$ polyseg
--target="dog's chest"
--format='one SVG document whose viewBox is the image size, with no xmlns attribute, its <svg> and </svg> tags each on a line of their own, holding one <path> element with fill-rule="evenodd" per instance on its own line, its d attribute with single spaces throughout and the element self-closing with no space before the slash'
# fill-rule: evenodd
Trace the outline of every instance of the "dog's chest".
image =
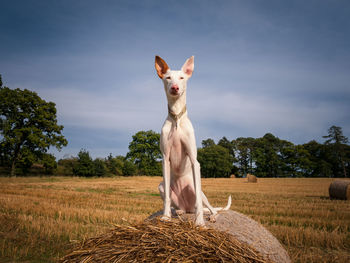
<svg viewBox="0 0 350 263">
<path fill-rule="evenodd" d="M 185 148 L 181 140 L 181 132 L 177 129 L 173 129 L 170 135 L 171 148 L 170 153 L 170 164 L 172 169 L 174 173 L 180 175 L 184 169 L 186 164 L 186 157 L 187 159 Z"/>
</svg>

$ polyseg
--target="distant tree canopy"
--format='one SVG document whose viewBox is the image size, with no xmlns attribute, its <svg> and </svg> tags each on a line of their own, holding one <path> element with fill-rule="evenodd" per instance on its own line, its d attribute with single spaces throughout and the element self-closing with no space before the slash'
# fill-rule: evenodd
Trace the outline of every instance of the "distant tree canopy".
<svg viewBox="0 0 350 263">
<path fill-rule="evenodd" d="M 200 164 L 201 170 L 201 176 L 209 178 L 210 177 L 229 177 L 231 173 L 232 168 L 233 160 L 232 156 L 230 154 L 228 149 L 222 146 L 213 144 L 206 144 L 207 141 L 203 141 L 202 146 L 206 146 L 198 150 L 198 160 Z"/>
<path fill-rule="evenodd" d="M 74 175 L 81 176 L 90 177 L 98 175 L 96 170 L 97 170 L 91 157 L 89 152 L 84 149 L 83 149 L 78 153 L 78 157 L 77 160 L 73 166 L 73 171 Z"/>
<path fill-rule="evenodd" d="M 129 151 L 126 156 L 126 158 L 134 163 L 137 167 L 140 174 L 153 176 L 162 175 L 161 164 L 160 159 L 161 161 L 160 142 L 160 134 L 150 130 L 148 131 L 140 131 L 136 133 L 136 134 L 132 136 L 132 140 L 129 145 Z"/>
<path fill-rule="evenodd" d="M 347 145 L 348 139 L 344 136 L 341 127 L 333 126 L 328 130 L 328 135 L 324 136 L 327 140 L 322 144 L 315 141 L 300 145 L 295 145 L 288 141 L 280 139 L 269 133 L 260 138 L 238 138 L 231 143 L 234 145 L 235 163 L 239 171 L 239 175 L 244 176 L 248 173 L 252 173 L 260 177 L 347 177 L 350 169 L 350 146 Z"/>
<path fill-rule="evenodd" d="M 337 170 L 337 173 L 340 173 L 340 169 L 344 175 L 344 177 L 347 177 L 348 172 L 347 171 L 347 165 L 345 164 L 349 164 L 349 158 L 348 154 L 347 154 L 349 150 L 347 146 L 348 141 L 347 137 L 343 136 L 342 129 L 343 128 L 339 127 L 333 125 L 333 126 L 330 127 L 328 131 L 328 135 L 322 137 L 326 139 L 325 144 L 331 148 L 332 156 L 335 160 L 334 164 L 337 165 L 332 169 Z"/>
<path fill-rule="evenodd" d="M 201 166 L 201 177 L 228 177 L 233 173 L 237 176 L 245 177 L 247 173 L 255 174 L 259 177 L 344 177 L 350 174 L 350 146 L 346 144 L 347 138 L 343 136 L 340 126 L 335 134 L 333 127 L 325 137 L 326 141 L 322 144 L 313 140 L 301 145 L 295 145 L 287 140 L 282 140 L 270 133 L 265 134 L 262 138 L 241 137 L 231 141 L 225 137 L 219 140 L 217 144 L 210 138 L 202 141 L 202 147 L 198 149 L 198 160 Z M 106 159 L 93 160 L 86 151 L 78 154 L 78 158 L 71 158 L 59 161 L 59 164 L 64 165 L 67 170 L 74 168 L 74 174 L 82 176 L 114 176 L 151 175 L 161 175 L 161 156 L 159 148 L 159 134 L 152 131 L 140 131 L 133 136 L 129 146 L 129 151 L 126 156 L 118 156 L 114 157 L 110 154 Z M 77 172 L 81 170 L 91 172 Z"/>
<path fill-rule="evenodd" d="M 60 149 L 67 144 L 67 141 L 61 133 L 64 126 L 58 125 L 57 120 L 55 104 L 52 102 L 47 102 L 39 97 L 37 93 L 27 90 L 15 89 L 11 89 L 2 85 L 1 75 L 0 78 L 0 158 L 1 164 L 11 168 L 10 176 L 14 176 L 16 167 L 19 163 L 23 167 L 29 167 L 35 162 L 39 160 L 46 162 L 46 166 L 49 170 L 53 167 L 52 160 L 53 156 L 47 156 L 48 149 L 52 146 Z"/>
<path fill-rule="evenodd" d="M 71 158 L 60 160 L 59 164 L 64 167 L 65 172 L 69 175 L 73 175 L 87 177 L 102 177 L 108 175 L 108 163 L 106 160 L 99 158 L 93 160 L 88 151 L 84 149 L 81 149 L 78 154 L 78 158 Z"/>
</svg>

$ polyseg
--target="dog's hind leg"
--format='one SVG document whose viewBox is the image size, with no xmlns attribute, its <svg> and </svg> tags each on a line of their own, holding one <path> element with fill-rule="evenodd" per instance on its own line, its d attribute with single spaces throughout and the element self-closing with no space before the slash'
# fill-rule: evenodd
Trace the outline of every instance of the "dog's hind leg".
<svg viewBox="0 0 350 263">
<path fill-rule="evenodd" d="M 213 215 L 216 215 L 217 212 L 214 207 L 211 206 L 207 198 L 203 192 L 202 193 L 202 200 L 204 205 L 207 209 L 204 208 L 204 211 L 211 211 L 209 212 Z"/>
<path fill-rule="evenodd" d="M 207 207 L 203 209 L 205 212 L 209 212 L 213 215 L 216 215 L 218 211 L 224 211 L 229 210 L 231 206 L 232 200 L 231 196 L 228 197 L 228 201 L 226 206 L 224 207 L 215 207 L 215 208 L 211 206 L 208 200 L 204 194 L 204 193 L 202 194 L 203 204 Z"/>
</svg>

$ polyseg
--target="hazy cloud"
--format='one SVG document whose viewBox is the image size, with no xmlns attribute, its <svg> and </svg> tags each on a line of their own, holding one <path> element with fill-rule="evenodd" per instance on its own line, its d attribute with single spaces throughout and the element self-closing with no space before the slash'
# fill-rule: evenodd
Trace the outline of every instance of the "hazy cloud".
<svg viewBox="0 0 350 263">
<path fill-rule="evenodd" d="M 350 4 L 346 1 L 295 1 L 291 2 L 271 1 L 201 1 L 197 0 L 185 2 L 171 1 L 164 5 L 164 1 L 104 1 L 97 4 L 93 1 L 60 1 L 52 2 L 31 0 L 19 3 L 15 1 L 3 3 L 0 20 L 0 69 L 5 85 L 14 88 L 27 88 L 35 91 L 46 100 L 55 101 L 58 110 L 59 122 L 65 126 L 64 133 L 69 141 L 69 146 L 56 156 L 62 157 L 64 153 L 75 154 L 81 148 L 86 148 L 95 156 L 105 157 L 111 152 L 125 154 L 132 135 L 139 130 L 152 130 L 159 131 L 167 113 L 166 101 L 162 85 L 154 70 L 154 55 L 161 55 L 173 69 L 179 69 L 189 56 L 195 55 L 195 72 L 188 84 L 188 103 L 189 115 L 195 127 L 198 143 L 209 137 L 216 139 L 226 136 L 231 139 L 248 136 L 259 137 L 268 132 L 297 143 L 303 143 L 313 139 L 320 140 L 332 124 L 343 127 L 344 135 L 350 137 L 350 75 Z"/>
</svg>

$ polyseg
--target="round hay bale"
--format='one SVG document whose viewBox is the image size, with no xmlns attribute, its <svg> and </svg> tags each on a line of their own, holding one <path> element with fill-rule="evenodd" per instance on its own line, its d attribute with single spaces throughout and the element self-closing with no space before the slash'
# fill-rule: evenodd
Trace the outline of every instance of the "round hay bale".
<svg viewBox="0 0 350 263">
<path fill-rule="evenodd" d="M 251 174 L 247 174 L 247 178 L 249 183 L 257 183 L 257 177 Z"/>
<path fill-rule="evenodd" d="M 331 199 L 350 200 L 350 181 L 340 180 L 336 180 L 331 183 L 329 187 L 329 195 Z"/>
<path fill-rule="evenodd" d="M 265 228 L 260 224 L 247 216 L 231 210 L 221 212 L 215 217 L 216 221 L 211 223 L 209 214 L 205 214 L 205 219 L 206 227 L 227 233 L 233 237 L 236 240 L 248 245 L 262 255 L 263 259 L 269 262 L 282 263 L 291 263 L 291 260 L 287 252 L 277 239 Z M 185 214 L 178 216 L 173 209 L 172 214 L 173 218 L 179 218 L 180 221 L 192 221 L 196 220 L 194 214 Z M 147 219 L 152 220 L 162 215 L 162 211 L 158 211 Z"/>
<path fill-rule="evenodd" d="M 169 222 L 165 222 L 155 219 L 155 220 L 133 225 L 126 226 L 118 225 L 113 229 L 101 236 L 85 240 L 70 253 L 60 260 L 61 263 L 88 262 L 100 263 L 101 262 L 189 262 L 249 262 L 253 263 L 258 262 L 262 263 L 273 262 L 265 259 L 253 248 L 247 244 L 239 241 L 231 235 L 227 233 L 218 231 L 212 228 L 208 229 L 194 226 L 190 221 L 173 220 Z"/>
</svg>

